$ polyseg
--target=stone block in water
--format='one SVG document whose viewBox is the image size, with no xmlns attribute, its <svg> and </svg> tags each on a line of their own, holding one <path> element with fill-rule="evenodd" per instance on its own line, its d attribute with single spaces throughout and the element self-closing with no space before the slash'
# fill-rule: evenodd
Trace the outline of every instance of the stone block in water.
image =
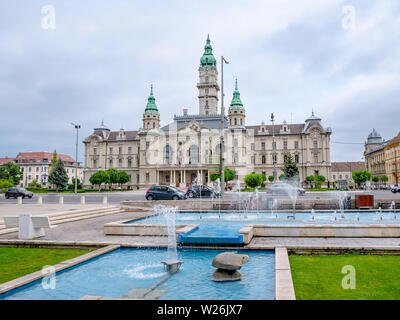
<svg viewBox="0 0 400 320">
<path fill-rule="evenodd" d="M 232 252 L 225 252 L 220 254 L 219 254 L 214 258 L 212 262 L 212 266 L 218 268 L 218 269 L 229 270 L 237 270 L 241 269 L 243 263 L 245 263 L 249 261 L 250 260 L 248 255 L 237 254 Z"/>
<path fill-rule="evenodd" d="M 230 270 L 218 269 L 213 273 L 212 278 L 212 280 L 218 282 L 236 281 L 241 280 L 242 276 L 243 275 L 239 272 L 235 270 Z"/>
</svg>

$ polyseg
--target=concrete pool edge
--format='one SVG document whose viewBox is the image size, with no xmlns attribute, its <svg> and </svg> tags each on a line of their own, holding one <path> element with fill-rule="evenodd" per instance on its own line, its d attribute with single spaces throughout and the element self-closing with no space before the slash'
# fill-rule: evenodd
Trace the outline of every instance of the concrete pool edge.
<svg viewBox="0 0 400 320">
<path fill-rule="evenodd" d="M 296 300 L 294 288 L 291 271 L 288 254 L 286 247 L 276 247 L 275 250 L 275 300 Z"/>
<path fill-rule="evenodd" d="M 117 249 L 120 248 L 120 245 L 108 245 L 108 246 L 100 248 L 96 250 L 80 256 L 70 259 L 61 262 L 53 266 L 54 268 L 54 272 L 58 272 L 71 267 L 99 256 Z M 15 279 L 2 284 L 0 284 L 0 295 L 6 292 L 17 288 L 42 278 L 49 275 L 40 270 Z"/>
<path fill-rule="evenodd" d="M 400 246 L 354 246 L 332 245 L 328 246 L 312 245 L 281 246 L 261 245 L 252 245 L 239 248 L 237 247 L 217 247 L 213 246 L 209 247 L 198 247 L 188 246 L 183 249 L 210 250 L 233 250 L 238 251 L 242 250 L 255 251 L 270 251 L 274 250 L 275 256 L 275 300 L 296 300 L 289 259 L 290 254 L 316 255 L 353 254 L 400 255 Z M 54 241 L 42 240 L 0 240 L 0 247 L 28 247 L 32 248 L 36 247 L 53 248 L 97 248 L 96 250 L 87 254 L 61 262 L 54 266 L 57 272 L 74 266 L 78 264 L 120 248 L 167 248 L 167 244 L 144 244 L 140 243 L 124 244 L 97 243 L 91 242 Z M 0 284 L 0 295 L 46 276 L 40 271 L 38 271 L 2 284 Z M 110 298 L 97 296 L 83 296 L 81 300 L 114 300 Z M 124 300 L 121 297 L 115 300 Z"/>
</svg>

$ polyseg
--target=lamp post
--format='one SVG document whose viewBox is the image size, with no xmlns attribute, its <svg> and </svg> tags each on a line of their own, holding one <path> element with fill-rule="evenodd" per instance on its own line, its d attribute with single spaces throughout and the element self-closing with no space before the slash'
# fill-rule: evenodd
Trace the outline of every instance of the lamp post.
<svg viewBox="0 0 400 320">
<path fill-rule="evenodd" d="M 76 131 L 76 152 L 75 169 L 75 194 L 77 194 L 77 179 L 78 161 L 78 131 L 81 127 L 81 126 L 76 124 L 72 122 L 71 125 L 73 125 L 75 127 Z"/>
<path fill-rule="evenodd" d="M 225 60 L 223 56 L 221 56 L 221 147 L 220 151 L 221 175 L 221 197 L 225 196 L 224 195 L 225 187 L 224 165 L 224 141 L 225 115 L 224 105 L 223 76 L 223 69 L 224 63 L 229 64 L 229 62 Z"/>
<path fill-rule="evenodd" d="M 274 182 L 276 182 L 277 178 L 276 161 L 276 147 L 275 143 L 274 126 L 274 115 L 275 114 L 271 113 L 272 132 L 273 144 L 272 142 L 273 150 L 273 170 Z"/>
</svg>

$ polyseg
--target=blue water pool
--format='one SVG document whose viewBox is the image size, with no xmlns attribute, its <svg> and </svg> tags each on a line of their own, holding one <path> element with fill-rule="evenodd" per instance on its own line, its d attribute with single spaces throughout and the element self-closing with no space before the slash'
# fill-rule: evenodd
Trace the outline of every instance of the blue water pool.
<svg viewBox="0 0 400 320">
<path fill-rule="evenodd" d="M 166 257 L 167 253 L 165 249 L 140 249 L 122 248 L 103 255 L 71 268 L 62 271 L 56 274 L 56 289 L 42 289 L 42 279 L 0 295 L 0 299 L 58 299 L 78 299 L 86 295 L 91 295 L 115 298 L 123 297 L 129 291 L 136 288 L 148 288 L 152 286 L 166 275 L 161 263 Z M 212 259 L 224 250 L 180 249 L 178 253 L 179 260 L 185 261 L 180 271 L 175 274 L 158 288 L 166 290 L 161 299 L 194 300 L 198 299 L 223 300 L 242 300 L 249 299 L 270 300 L 275 298 L 275 255 L 273 251 L 256 251 L 240 250 L 240 253 L 249 255 L 251 261 L 243 265 L 240 271 L 243 275 L 243 280 L 231 282 L 215 282 L 210 279 L 215 269 L 211 265 Z"/>
<path fill-rule="evenodd" d="M 342 213 L 341 212 L 296 212 L 296 219 L 291 218 L 293 212 L 262 212 L 258 213 L 252 212 L 245 213 L 241 212 L 180 212 L 176 214 L 176 224 L 199 224 L 199 227 L 187 234 L 179 236 L 178 242 L 185 243 L 225 243 L 229 244 L 238 243 L 243 243 L 243 239 L 239 232 L 242 227 L 247 224 L 276 225 L 350 225 L 400 225 L 400 212 L 346 212 Z M 166 219 L 162 214 L 138 220 L 126 222 L 129 224 L 133 223 L 138 224 L 166 224 Z"/>
</svg>

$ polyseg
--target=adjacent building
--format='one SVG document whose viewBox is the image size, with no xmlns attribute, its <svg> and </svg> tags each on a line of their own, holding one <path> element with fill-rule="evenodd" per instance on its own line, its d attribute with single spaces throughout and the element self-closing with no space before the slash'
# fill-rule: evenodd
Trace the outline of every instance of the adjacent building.
<svg viewBox="0 0 400 320">
<path fill-rule="evenodd" d="M 379 133 L 374 129 L 369 135 L 365 144 L 364 154 L 365 160 L 366 169 L 374 176 L 382 177 L 382 176 L 386 175 L 385 160 L 384 148 L 387 142 L 385 142 Z"/>
<path fill-rule="evenodd" d="M 358 162 L 332 162 L 331 168 L 331 172 L 330 181 L 334 182 L 334 186 L 340 188 L 348 188 L 354 182 L 352 178 L 352 172 L 361 170 L 362 171 L 366 170 L 365 162 L 360 161 Z"/>
<path fill-rule="evenodd" d="M 385 159 L 385 166 L 389 184 L 400 184 L 400 131 L 399 134 L 391 140 L 387 142 L 384 147 Z"/>
<path fill-rule="evenodd" d="M 14 160 L 14 163 L 19 166 L 23 174 L 23 177 L 20 183 L 20 187 L 27 187 L 35 180 L 39 183 L 44 187 L 49 186 L 48 179 L 50 172 L 50 168 L 52 161 L 53 153 L 47 152 L 20 152 Z M 63 154 L 57 154 L 57 159 L 62 160 L 64 164 L 65 169 L 69 179 L 69 183 L 72 183 L 72 178 L 75 178 L 76 162 L 71 156 Z M 83 177 L 81 176 L 82 168 L 78 165 L 77 177 L 82 180 Z"/>
<path fill-rule="evenodd" d="M 221 111 L 218 106 L 219 92 L 217 62 L 213 55 L 211 43 L 208 36 L 204 49 L 204 53 L 200 60 L 199 72 L 198 91 L 198 114 L 189 114 L 188 109 L 183 109 L 183 115 L 176 115 L 170 123 L 164 126 L 160 125 L 161 114 L 156 103 L 153 85 L 142 117 L 143 126 L 137 130 L 127 130 L 111 131 L 103 122 L 84 140 L 85 148 L 85 163 L 84 186 L 90 186 L 89 178 L 95 171 L 113 168 L 126 171 L 131 177 L 128 187 L 133 188 L 147 187 L 156 184 L 163 184 L 184 187 L 191 183 L 197 177 L 201 178 L 202 183 L 210 183 L 210 175 L 219 171 L 221 155 L 221 137 L 224 139 L 223 157 L 225 166 L 235 171 L 236 179 L 243 181 L 244 177 L 249 173 L 256 172 L 271 176 L 275 166 L 279 175 L 281 175 L 285 156 L 290 153 L 298 165 L 301 182 L 309 175 L 317 174 L 329 177 L 331 172 L 330 149 L 330 138 L 332 130 L 323 126 L 322 119 L 313 113 L 303 123 L 291 124 L 285 123 L 269 125 L 262 121 L 256 125 L 246 125 L 246 110 L 239 91 L 239 86 L 236 78 L 231 103 L 227 106 L 227 116 L 221 116 Z M 262 118 L 274 111 L 266 106 L 262 106 Z"/>
<path fill-rule="evenodd" d="M 7 157 L 3 158 L 0 158 L 0 166 L 7 163 L 12 162 L 14 162 L 15 158 L 12 158 Z"/>
</svg>

